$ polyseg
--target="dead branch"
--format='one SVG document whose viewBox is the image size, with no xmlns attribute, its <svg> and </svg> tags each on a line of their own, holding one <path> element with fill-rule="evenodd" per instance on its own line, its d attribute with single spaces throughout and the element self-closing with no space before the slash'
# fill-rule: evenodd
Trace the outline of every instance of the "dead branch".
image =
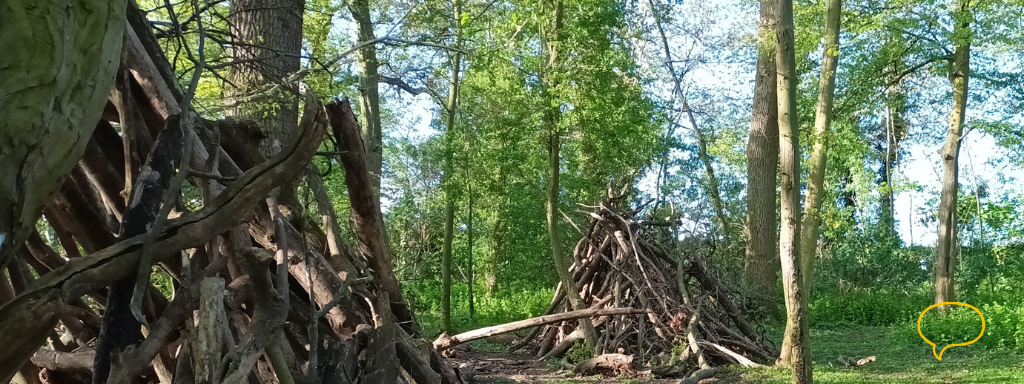
<svg viewBox="0 0 1024 384">
<path fill-rule="evenodd" d="M 558 322 L 592 317 L 637 314 L 643 313 L 645 311 L 631 308 L 610 308 L 606 309 L 590 309 L 566 312 L 527 319 L 505 324 L 482 328 L 451 336 L 443 335 L 433 342 L 433 347 L 439 350 L 444 350 L 459 344 L 517 330 Z"/>
</svg>

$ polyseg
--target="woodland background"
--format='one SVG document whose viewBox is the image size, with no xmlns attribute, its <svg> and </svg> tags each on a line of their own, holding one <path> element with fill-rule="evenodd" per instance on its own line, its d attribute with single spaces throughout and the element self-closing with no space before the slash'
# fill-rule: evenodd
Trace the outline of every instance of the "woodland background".
<svg viewBox="0 0 1024 384">
<path fill-rule="evenodd" d="M 652 226 L 673 251 L 702 255 L 719 280 L 728 282 L 743 314 L 758 323 L 772 348 L 799 300 L 810 328 L 824 332 L 862 326 L 902 327 L 914 323 L 923 308 L 940 301 L 969 302 L 985 312 L 988 330 L 978 344 L 988 349 L 1024 353 L 1024 164 L 1024 3 L 1014 0 L 963 0 L 833 1 L 483 0 L 425 1 L 383 0 L 137 1 L 180 87 L 191 91 L 191 106 L 202 119 L 247 118 L 262 126 L 264 156 L 289 143 L 302 111 L 315 105 L 295 94 L 319 95 L 322 100 L 350 97 L 361 130 L 372 190 L 376 191 L 394 274 L 405 302 L 425 338 L 538 316 L 546 312 L 560 282 L 567 281 L 574 246 L 586 232 L 594 206 L 615 199 L 637 224 Z M 329 199 L 313 198 L 319 187 L 304 177 L 280 198 L 298 203 L 293 212 L 318 225 L 327 200 L 338 214 L 336 233 L 345 244 L 362 244 L 357 213 L 341 149 L 324 143 L 311 161 Z M 973 338 L 977 321 L 973 312 L 955 310 L 924 327 L 944 343 Z M 38 220 L 39 240 L 66 260 L 89 251 L 68 248 L 48 220 Z M 209 203 L 203 186 L 185 182 L 180 192 L 184 212 L 199 211 Z M 181 285 L 165 267 L 154 266 L 151 280 L 160 293 L 170 299 Z M 766 4 L 791 4 L 791 46 L 782 37 L 786 19 L 765 14 Z M 792 96 L 792 142 L 778 118 L 783 90 Z M 581 342 L 567 355 L 578 361 L 590 356 Z M 776 64 L 780 78 L 792 79 L 789 89 L 759 84 L 775 83 Z M 775 62 L 775 53 L 791 49 L 793 63 Z M 794 233 L 786 217 L 804 222 Z M 10 268 L 4 282 L 21 279 Z M 825 93 L 835 97 L 821 108 Z"/>
</svg>

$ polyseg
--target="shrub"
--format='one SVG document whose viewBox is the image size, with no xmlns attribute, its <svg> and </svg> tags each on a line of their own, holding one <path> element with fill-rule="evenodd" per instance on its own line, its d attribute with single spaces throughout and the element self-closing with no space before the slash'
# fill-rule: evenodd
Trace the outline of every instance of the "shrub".
<svg viewBox="0 0 1024 384">
<path fill-rule="evenodd" d="M 810 322 L 814 326 L 824 326 L 846 324 L 885 326 L 897 324 L 906 324 L 911 321 L 915 321 L 922 310 L 932 303 L 930 295 L 920 291 L 910 292 L 895 292 L 891 290 L 881 289 L 870 290 L 866 289 L 847 292 L 823 292 L 815 295 L 809 307 Z"/>
</svg>

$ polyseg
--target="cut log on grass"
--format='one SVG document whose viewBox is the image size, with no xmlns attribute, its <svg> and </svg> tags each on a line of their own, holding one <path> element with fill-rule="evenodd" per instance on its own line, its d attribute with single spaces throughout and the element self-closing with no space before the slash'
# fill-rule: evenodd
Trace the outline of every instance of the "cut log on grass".
<svg viewBox="0 0 1024 384">
<path fill-rule="evenodd" d="M 573 370 L 575 374 L 591 375 L 598 374 L 617 375 L 633 371 L 633 355 L 615 354 L 605 354 L 577 363 Z"/>
<path fill-rule="evenodd" d="M 678 384 L 697 384 L 701 382 L 701 380 L 707 379 L 723 373 L 727 372 L 727 369 L 720 367 L 715 367 L 711 368 L 707 368 L 696 371 L 688 377 L 678 382 Z"/>
<path fill-rule="evenodd" d="M 869 363 L 876 361 L 876 356 L 871 356 L 860 359 L 859 360 L 853 357 L 843 356 L 845 355 L 840 355 L 837 359 L 840 364 L 847 367 L 855 367 L 862 366 Z"/>
<path fill-rule="evenodd" d="M 500 334 L 537 326 L 558 322 L 583 318 L 606 316 L 637 314 L 645 313 L 644 311 L 632 308 L 607 308 L 605 309 L 587 309 L 537 317 L 500 325 L 482 328 L 451 336 L 443 335 L 433 342 L 433 347 L 439 350 L 444 350 L 459 344 Z"/>
</svg>

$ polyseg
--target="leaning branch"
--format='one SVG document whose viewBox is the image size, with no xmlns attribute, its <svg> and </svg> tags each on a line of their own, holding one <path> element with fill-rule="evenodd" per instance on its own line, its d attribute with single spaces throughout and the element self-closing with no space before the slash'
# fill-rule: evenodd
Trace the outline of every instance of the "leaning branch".
<svg viewBox="0 0 1024 384">
<path fill-rule="evenodd" d="M 594 317 L 618 315 L 640 314 L 647 313 L 643 310 L 628 307 L 624 308 L 587 309 L 542 316 L 494 326 L 477 329 L 452 336 L 443 335 L 433 342 L 434 349 L 442 350 L 447 349 L 459 344 L 496 335 L 532 327 L 565 321 Z"/>
</svg>

